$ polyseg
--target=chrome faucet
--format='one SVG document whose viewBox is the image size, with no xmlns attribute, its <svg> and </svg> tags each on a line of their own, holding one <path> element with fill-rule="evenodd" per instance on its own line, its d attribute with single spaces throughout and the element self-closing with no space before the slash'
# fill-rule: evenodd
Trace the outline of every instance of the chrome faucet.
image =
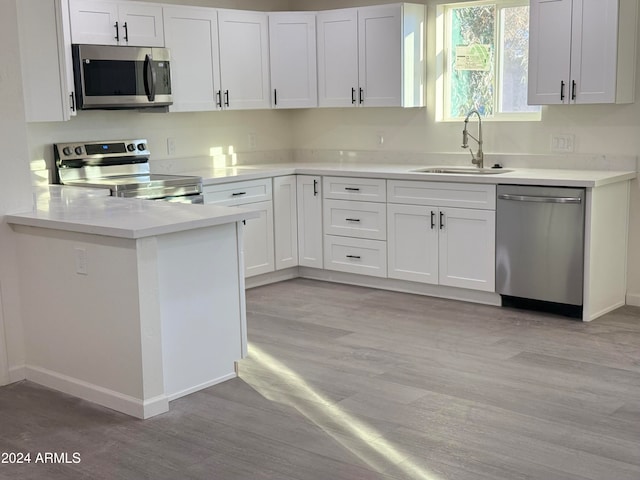
<svg viewBox="0 0 640 480">
<path fill-rule="evenodd" d="M 464 121 L 463 139 L 461 147 L 464 148 L 469 148 L 472 158 L 472 164 L 477 165 L 478 168 L 483 168 L 484 154 L 482 148 L 483 144 L 481 114 L 475 109 L 468 113 Z M 468 132 L 468 124 L 470 116 L 475 113 L 478 117 L 478 138 L 476 138 L 469 133 Z M 475 154 L 468 144 L 468 137 L 470 137 L 477 142 L 478 148 Z"/>
</svg>

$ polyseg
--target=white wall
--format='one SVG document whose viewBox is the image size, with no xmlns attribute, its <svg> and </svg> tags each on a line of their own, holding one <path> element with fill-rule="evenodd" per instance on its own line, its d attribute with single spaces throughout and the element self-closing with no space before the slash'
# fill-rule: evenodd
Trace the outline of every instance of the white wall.
<svg viewBox="0 0 640 480">
<path fill-rule="evenodd" d="M 4 214 L 17 211 L 30 209 L 32 204 L 27 152 L 27 142 L 22 98 L 21 71 L 15 66 L 20 64 L 16 9 L 15 0 L 3 0 L 0 4 L 0 89 L 0 144 L 2 148 L 0 155 L 0 320 L 0 386 L 9 381 L 7 367 L 21 366 L 24 362 L 23 334 L 20 319 L 20 303 L 17 270 L 15 236 L 3 219 Z M 37 296 L 37 292 L 24 292 L 25 294 Z"/>
<path fill-rule="evenodd" d="M 361 108 L 299 110 L 292 112 L 293 147 L 300 150 L 348 150 L 417 152 L 421 153 L 460 152 L 462 123 L 435 122 L 435 6 L 443 0 L 425 2 L 428 6 L 427 47 L 427 107 L 419 109 Z M 608 155 L 640 156 L 640 102 L 627 105 L 582 105 L 543 107 L 542 122 L 484 122 L 483 129 L 486 157 L 485 162 L 491 163 L 491 153 L 518 154 L 550 154 L 551 134 L 575 134 L 575 153 L 591 156 Z M 640 183 L 636 179 L 632 184 L 628 271 L 628 301 L 640 306 L 640 231 Z M 364 5 L 387 2 L 375 0 L 294 0 L 294 8 L 310 10 Z M 636 78 L 636 98 L 640 98 L 640 61 Z M 378 134 L 384 135 L 384 145 L 378 145 Z M 562 154 L 557 165 L 562 166 Z"/>
</svg>

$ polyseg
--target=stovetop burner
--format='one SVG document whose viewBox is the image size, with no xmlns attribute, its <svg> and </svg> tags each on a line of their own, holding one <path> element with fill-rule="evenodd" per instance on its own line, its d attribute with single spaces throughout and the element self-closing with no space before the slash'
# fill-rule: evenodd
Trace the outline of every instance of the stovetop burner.
<svg viewBox="0 0 640 480">
<path fill-rule="evenodd" d="M 201 177 L 158 174 L 151 174 L 148 160 L 150 153 L 145 139 L 100 142 L 81 142 L 54 144 L 55 170 L 55 183 L 67 185 L 110 189 L 112 196 L 147 198 L 156 199 L 201 194 Z"/>
</svg>

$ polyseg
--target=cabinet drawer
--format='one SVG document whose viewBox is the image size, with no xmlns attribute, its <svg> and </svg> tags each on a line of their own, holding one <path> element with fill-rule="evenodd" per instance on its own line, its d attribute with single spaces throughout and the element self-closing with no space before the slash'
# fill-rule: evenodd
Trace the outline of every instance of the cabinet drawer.
<svg viewBox="0 0 640 480">
<path fill-rule="evenodd" d="M 324 250 L 325 254 L 324 265 L 324 269 L 381 277 L 386 277 L 387 269 L 386 241 L 362 239 L 325 235 L 324 240 Z"/>
<path fill-rule="evenodd" d="M 323 177 L 323 184 L 324 198 L 377 202 L 386 202 L 386 180 L 382 179 L 351 178 L 349 177 Z"/>
<path fill-rule="evenodd" d="M 206 186 L 203 187 L 204 203 L 208 204 L 227 205 L 239 205 L 272 200 L 272 181 L 269 177 L 268 179 L 263 179 Z"/>
<path fill-rule="evenodd" d="M 406 181 L 388 180 L 387 185 L 389 203 L 397 203 L 419 205 L 456 207 L 478 209 L 495 210 L 496 198 L 496 189 L 495 185 L 460 183 L 412 181 Z"/>
<path fill-rule="evenodd" d="M 326 234 L 347 236 L 379 240 L 386 240 L 386 204 L 380 203 L 349 201 L 328 199 L 324 201 L 324 231 Z"/>
</svg>

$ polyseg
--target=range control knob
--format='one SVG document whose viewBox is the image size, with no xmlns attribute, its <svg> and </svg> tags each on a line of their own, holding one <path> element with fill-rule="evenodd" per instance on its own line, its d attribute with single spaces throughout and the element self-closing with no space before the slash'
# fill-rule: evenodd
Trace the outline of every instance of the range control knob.
<svg viewBox="0 0 640 480">
<path fill-rule="evenodd" d="M 71 155 L 72 151 L 72 149 L 71 148 L 67 146 L 68 147 L 64 147 L 63 150 L 62 149 L 64 155 L 67 156 Z"/>
<path fill-rule="evenodd" d="M 136 148 L 135 144 L 131 143 L 127 145 L 127 150 L 130 152 L 134 151 Z"/>
<path fill-rule="evenodd" d="M 137 145 L 137 147 L 139 151 L 143 151 L 146 150 L 146 145 L 145 143 L 141 143 Z"/>
<path fill-rule="evenodd" d="M 77 148 L 76 146 L 74 150 L 76 154 L 77 155 L 81 155 L 83 152 L 83 150 L 81 146 L 77 146 Z"/>
</svg>

